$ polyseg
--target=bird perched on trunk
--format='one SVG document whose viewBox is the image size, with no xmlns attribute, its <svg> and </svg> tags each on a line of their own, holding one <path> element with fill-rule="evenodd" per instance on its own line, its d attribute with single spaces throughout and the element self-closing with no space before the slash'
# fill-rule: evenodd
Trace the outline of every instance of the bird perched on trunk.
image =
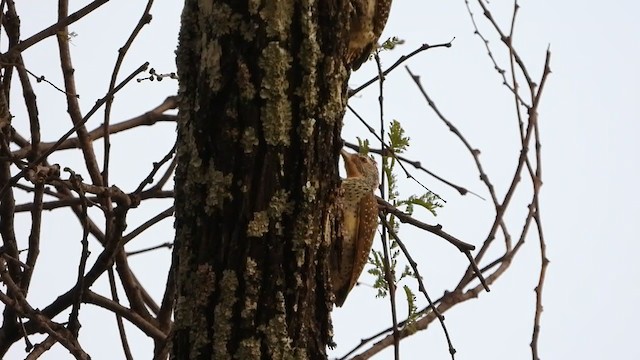
<svg viewBox="0 0 640 360">
<path fill-rule="evenodd" d="M 376 198 L 374 194 L 379 185 L 377 165 L 371 157 L 359 154 L 351 154 L 342 149 L 341 154 L 344 160 L 347 176 L 342 182 L 341 187 L 343 195 L 343 241 L 336 246 L 336 259 L 337 263 L 332 273 L 332 280 L 335 297 L 336 306 L 342 306 L 348 294 L 357 281 L 367 261 L 373 240 L 378 224 L 378 207 Z"/>
<path fill-rule="evenodd" d="M 349 41 L 347 55 L 347 62 L 354 71 L 358 69 L 368 58 L 371 53 L 377 45 L 377 42 L 386 24 L 390 10 L 392 0 L 353 0 L 349 3 L 351 8 Z"/>
</svg>

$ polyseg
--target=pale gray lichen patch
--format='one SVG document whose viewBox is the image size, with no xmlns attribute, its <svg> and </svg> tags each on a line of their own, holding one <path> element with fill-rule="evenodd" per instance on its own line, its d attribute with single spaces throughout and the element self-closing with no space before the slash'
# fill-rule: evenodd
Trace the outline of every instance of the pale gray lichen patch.
<svg viewBox="0 0 640 360">
<path fill-rule="evenodd" d="M 227 4 L 223 2 L 207 1 L 199 1 L 199 27 L 203 29 L 199 44 L 200 52 L 200 75 L 207 77 L 210 89 L 215 92 L 220 90 L 222 85 L 221 78 L 222 78 L 220 65 L 220 61 L 222 50 L 218 39 L 234 32 L 241 28 L 246 28 L 250 26 L 244 22 L 241 14 L 237 13 Z"/>
<path fill-rule="evenodd" d="M 241 314 L 243 321 L 242 325 L 245 329 L 247 327 L 252 329 L 255 328 L 255 319 L 258 306 L 259 295 L 262 281 L 262 273 L 258 267 L 257 262 L 248 256 L 245 266 L 244 274 L 244 283 L 245 287 L 244 294 L 244 305 Z"/>
<path fill-rule="evenodd" d="M 227 35 L 231 33 L 240 27 L 242 19 L 241 14 L 235 13 L 229 5 L 223 2 L 209 1 L 199 1 L 199 17 L 201 21 L 200 25 L 205 29 L 211 29 L 215 37 Z M 207 33 L 207 31 L 203 31 L 203 33 Z"/>
<path fill-rule="evenodd" d="M 315 202 L 318 188 L 318 183 L 315 179 L 314 182 L 308 181 L 304 185 L 302 190 L 305 198 L 305 202 L 310 203 Z"/>
<path fill-rule="evenodd" d="M 290 142 L 290 133 L 292 126 L 292 111 L 290 102 L 287 93 L 290 85 L 287 79 L 287 73 L 290 68 L 290 64 L 292 60 L 290 53 L 276 42 L 270 42 L 263 51 L 259 62 L 264 74 L 262 81 L 260 95 L 265 101 L 261 111 L 261 118 L 266 142 L 270 145 L 283 145 L 288 146 Z"/>
<path fill-rule="evenodd" d="M 299 131 L 300 135 L 301 138 L 304 143 L 307 143 L 313 140 L 313 133 L 315 129 L 315 125 L 316 121 L 314 118 L 309 118 L 307 119 L 303 119 L 301 122 L 301 126 Z"/>
<path fill-rule="evenodd" d="M 244 273 L 246 277 L 253 279 L 259 278 L 258 274 L 260 273 L 258 268 L 257 263 L 253 258 L 249 257 L 247 257 L 245 267 L 245 271 Z"/>
<path fill-rule="evenodd" d="M 203 207 L 208 215 L 212 215 L 216 209 L 222 209 L 225 201 L 232 198 L 230 190 L 233 179 L 233 174 L 228 174 L 216 169 L 215 165 L 212 159 L 205 165 L 197 149 L 194 134 L 194 129 L 191 124 L 179 122 L 179 126 L 181 127 L 182 139 L 177 148 L 177 156 L 182 159 L 188 159 L 186 166 L 188 174 L 185 178 L 182 187 L 185 194 L 188 194 L 189 200 L 182 204 L 184 213 L 189 214 L 194 213 L 198 208 Z"/>
<path fill-rule="evenodd" d="M 314 244 L 314 231 L 311 229 L 315 227 L 316 217 L 317 215 L 312 211 L 305 207 L 300 212 L 295 220 L 293 232 L 294 232 L 293 241 L 293 253 L 296 265 L 300 269 L 305 263 L 309 248 L 318 244 Z"/>
<path fill-rule="evenodd" d="M 291 23 L 293 16 L 294 4 L 294 0 L 279 0 L 277 1 L 268 1 L 260 12 L 260 16 L 266 24 L 267 36 L 271 38 L 275 38 L 281 41 L 286 41 L 291 31 Z"/>
<path fill-rule="evenodd" d="M 253 21 L 243 21 L 240 26 L 240 33 L 244 41 L 250 42 L 254 40 L 256 36 L 256 35 L 259 31 L 259 24 Z"/>
<path fill-rule="evenodd" d="M 278 161 L 280 172 L 280 176 L 283 177 L 285 176 L 285 168 L 284 163 L 285 165 L 284 156 L 284 152 L 280 152 L 276 155 L 278 156 Z"/>
<path fill-rule="evenodd" d="M 248 101 L 252 100 L 256 94 L 256 90 L 251 80 L 251 75 L 249 69 L 244 61 L 238 60 L 237 81 L 239 91 L 241 100 Z"/>
<path fill-rule="evenodd" d="M 199 72 L 207 77 L 210 89 L 215 92 L 220 90 L 221 84 L 221 79 L 220 60 L 222 51 L 218 41 L 209 39 L 205 35 L 202 38 L 202 48 L 200 66 Z"/>
<path fill-rule="evenodd" d="M 276 192 L 270 201 L 268 210 L 270 218 L 275 221 L 275 230 L 278 235 L 282 235 L 284 230 L 281 223 L 282 215 L 291 213 L 293 206 L 293 202 L 289 201 L 289 192 L 281 189 Z"/>
<path fill-rule="evenodd" d="M 190 250 L 191 250 L 193 234 L 191 227 L 187 226 L 181 226 L 176 229 L 176 238 L 181 242 L 182 246 L 178 247 L 177 246 L 178 264 L 176 271 L 176 276 L 180 278 L 184 278 L 190 271 L 189 265 L 193 262 L 193 255 Z"/>
<path fill-rule="evenodd" d="M 179 131 L 182 141 L 178 141 L 176 151 L 176 157 L 179 159 L 187 159 L 188 163 L 186 164 L 187 172 L 191 172 L 201 167 L 202 162 L 196 149 L 195 140 L 193 133 L 193 128 L 186 113 L 182 112 L 178 114 L 178 125 Z M 192 184 L 190 176 L 186 176 L 185 183 L 183 186 L 183 191 L 188 194 L 192 191 Z M 189 202 L 184 202 L 185 208 L 189 208 Z M 189 210 L 187 213 L 191 213 Z"/>
<path fill-rule="evenodd" d="M 306 114 L 313 114 L 318 105 L 318 81 L 316 69 L 318 65 L 318 60 L 321 55 L 321 50 L 318 43 L 317 34 L 317 24 L 315 21 L 316 17 L 313 13 L 313 4 L 308 0 L 302 2 L 302 9 L 300 18 L 303 35 L 302 45 L 298 55 L 301 64 L 304 71 L 302 83 L 297 93 L 302 99 L 302 108 Z"/>
<path fill-rule="evenodd" d="M 206 319 L 202 314 L 205 310 L 210 294 L 212 293 L 215 282 L 215 274 L 210 265 L 203 264 L 198 266 L 191 276 L 187 276 L 183 271 L 178 274 L 183 277 L 184 290 L 182 294 L 177 300 L 177 304 L 175 316 L 175 329 L 189 328 L 189 334 L 192 346 L 190 352 L 189 358 L 194 359 L 198 357 L 202 348 L 209 344 L 208 336 L 202 330 L 207 328 Z"/>
<path fill-rule="evenodd" d="M 253 152 L 254 147 L 259 146 L 259 140 L 256 133 L 255 129 L 252 127 L 248 127 L 244 129 L 243 134 L 241 140 L 241 145 L 242 143 L 244 153 L 249 154 Z"/>
<path fill-rule="evenodd" d="M 296 348 L 294 352 L 294 359 L 299 360 L 308 360 L 309 358 L 306 349 L 301 347 L 296 347 Z"/>
<path fill-rule="evenodd" d="M 205 166 L 196 147 L 195 140 L 193 134 L 194 128 L 189 124 L 178 123 L 181 128 L 183 142 L 182 140 L 177 148 L 177 157 L 184 159 L 188 159 L 187 168 L 188 176 L 185 177 L 186 181 L 182 185 L 183 191 L 189 195 L 189 201 L 184 202 L 183 207 L 183 211 L 187 214 L 193 213 L 196 209 L 200 207 L 203 201 L 205 202 L 204 207 L 207 214 L 211 215 L 215 209 L 222 209 L 225 200 L 231 199 L 230 189 L 233 178 L 233 174 L 226 174 L 221 171 L 217 170 L 212 160 Z M 201 195 L 202 190 L 206 191 L 206 196 Z"/>
<path fill-rule="evenodd" d="M 262 279 L 261 273 L 258 268 L 256 261 L 249 257 L 248 257 L 246 262 L 244 275 L 245 279 L 245 302 L 243 310 L 241 312 L 241 317 L 246 320 L 249 320 L 253 325 L 253 318 L 257 309 L 257 301 L 261 279 Z"/>
<path fill-rule="evenodd" d="M 287 329 L 286 318 L 284 314 L 285 310 L 284 301 L 284 297 L 281 291 L 278 291 L 275 296 L 276 306 L 275 313 L 266 326 L 261 326 L 259 330 L 263 331 L 265 335 L 269 358 L 274 359 L 294 359 L 292 344 L 292 339 L 289 337 Z"/>
<path fill-rule="evenodd" d="M 259 9 L 262 2 L 261 0 L 249 0 L 248 3 L 248 10 L 251 15 L 255 15 L 257 14 Z"/>
<path fill-rule="evenodd" d="M 236 291 L 238 287 L 238 279 L 234 270 L 224 270 L 222 276 L 219 286 L 220 292 L 220 299 L 214 310 L 213 341 L 212 345 L 213 349 L 214 358 L 219 359 L 232 359 L 227 350 L 227 344 L 230 338 L 231 330 L 231 320 L 233 316 L 233 307 L 237 300 Z"/>
<path fill-rule="evenodd" d="M 260 237 L 268 232 L 269 224 L 269 217 L 267 211 L 259 211 L 254 213 L 253 219 L 250 221 L 247 227 L 247 236 L 252 237 Z"/>
<path fill-rule="evenodd" d="M 329 92 L 328 98 L 333 100 L 325 102 L 322 107 L 322 118 L 331 122 L 332 123 L 341 119 L 344 113 L 347 98 L 344 95 L 344 79 L 347 79 L 346 68 L 338 60 L 327 57 L 324 62 L 324 74 L 326 74 L 327 88 Z"/>
<path fill-rule="evenodd" d="M 315 215 L 309 211 L 304 211 L 304 213 L 299 215 L 294 228 L 294 232 L 295 236 L 294 241 L 294 246 L 297 248 L 305 248 L 312 243 L 313 232 L 310 225 L 315 221 Z"/>
<path fill-rule="evenodd" d="M 289 200 L 290 193 L 286 190 L 280 189 L 274 194 L 270 200 L 266 210 L 258 211 L 254 213 L 253 219 L 249 222 L 247 230 L 247 235 L 251 237 L 262 237 L 269 229 L 270 221 L 274 221 L 274 226 L 276 230 L 281 230 L 280 222 L 283 214 L 288 214 L 292 212 L 293 208 L 293 202 Z"/>
<path fill-rule="evenodd" d="M 328 210 L 324 223 L 323 228 L 323 235 L 322 239 L 323 241 L 323 245 L 328 246 L 332 243 L 335 237 L 332 230 L 332 225 L 334 222 L 334 211 L 335 207 L 331 206 Z"/>
<path fill-rule="evenodd" d="M 293 202 L 289 200 L 290 194 L 289 192 L 283 189 L 280 189 L 273 195 L 269 203 L 269 217 L 278 221 L 282 218 L 282 214 L 286 214 L 290 213 L 293 209 Z"/>
<path fill-rule="evenodd" d="M 261 359 L 261 341 L 253 337 L 249 337 L 251 338 L 244 339 L 240 341 L 239 346 L 234 357 L 234 359 L 242 360 L 247 359 Z"/>
<path fill-rule="evenodd" d="M 195 273 L 196 275 L 194 280 L 193 287 L 198 289 L 199 296 L 195 296 L 194 300 L 197 306 L 205 306 L 208 301 L 208 297 L 213 291 L 214 286 L 215 282 L 215 274 L 212 267 L 208 264 L 200 264 Z"/>
<path fill-rule="evenodd" d="M 225 174 L 214 167 L 213 161 L 211 159 L 203 184 L 208 185 L 207 195 L 205 205 L 205 212 L 209 215 L 211 215 L 215 209 L 222 209 L 224 201 L 227 199 L 231 199 L 230 188 L 233 178 L 232 174 Z"/>
</svg>

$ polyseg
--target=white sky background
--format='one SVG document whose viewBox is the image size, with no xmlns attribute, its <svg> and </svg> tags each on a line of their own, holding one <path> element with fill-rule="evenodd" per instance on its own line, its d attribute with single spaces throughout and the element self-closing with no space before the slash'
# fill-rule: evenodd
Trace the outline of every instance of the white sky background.
<svg viewBox="0 0 640 360">
<path fill-rule="evenodd" d="M 550 264 L 545 285 L 540 354 L 544 359 L 640 359 L 640 348 L 636 346 L 640 299 L 638 254 L 640 247 L 634 227 L 640 214 L 637 192 L 640 144 L 636 139 L 640 129 L 637 106 L 640 56 L 638 14 L 640 7 L 635 1 L 600 2 L 590 1 L 522 1 L 515 44 L 534 78 L 540 77 L 546 48 L 551 44 L 553 72 L 544 91 L 540 119 L 543 160 L 542 217 Z M 480 39 L 475 36 L 463 0 L 453 1 L 395 1 L 384 37 L 397 36 L 406 40 L 406 45 L 382 57 L 386 66 L 423 43 L 441 43 L 456 38 L 451 49 L 432 49 L 407 62 L 445 114 L 482 153 L 485 168 L 501 196 L 506 191 L 520 150 L 512 98 L 492 67 Z M 539 266 L 538 245 L 533 235 L 505 275 L 493 285 L 491 293 L 458 305 L 444 315 L 459 359 L 529 359 L 535 288 Z M 413 141 L 407 156 L 421 161 L 427 168 L 487 198 L 486 192 L 465 149 L 429 109 L 402 67 L 387 77 L 385 92 L 385 121 L 400 120 Z M 112 1 L 69 28 L 76 33 L 71 50 L 84 113 L 105 93 L 118 48 L 123 45 L 147 2 Z M 44 307 L 74 284 L 80 250 L 81 229 L 68 209 L 44 213 L 41 252 L 28 300 L 36 307 Z M 159 124 L 112 136 L 111 181 L 127 192 L 133 191 L 151 168 L 171 148 L 175 134 L 172 124 Z M 120 80 L 147 60 L 161 73 L 175 71 L 174 56 L 182 2 L 158 1 L 154 6 L 152 24 L 145 28 L 126 59 Z M 464 197 L 422 173 L 414 173 L 421 181 L 448 200 L 437 218 L 418 212 L 423 221 L 442 224 L 446 232 L 479 246 L 489 230 L 493 216 L 491 203 L 471 196 Z M 344 354 L 362 339 L 390 325 L 388 299 L 374 299 L 375 290 L 362 286 L 355 288 L 343 308 L 334 311 L 334 331 L 338 347 L 332 356 Z M 438 298 L 445 289 L 452 289 L 466 267 L 466 258 L 438 237 L 403 227 L 400 234 L 418 261 L 432 298 Z M 122 358 L 113 315 L 85 304 L 81 316 L 81 342 L 94 360 Z M 116 96 L 111 122 L 118 122 L 148 111 L 176 92 L 177 82 L 167 79 L 162 82 L 132 83 Z M 71 127 L 63 95 L 46 84 L 32 82 L 38 99 L 43 141 L 54 141 Z M 438 323 L 402 342 L 402 359 L 448 359 L 447 346 Z M 159 301 L 171 255 L 167 249 L 130 258 L 137 275 Z M 55 39 L 50 38 L 24 52 L 26 68 L 62 87 L 62 81 Z M 57 1 L 21 0 L 16 2 L 22 25 L 22 40 L 56 22 Z M 128 245 L 128 251 L 172 241 L 172 220 L 166 220 Z M 350 101 L 352 106 L 377 126 L 377 87 L 372 87 Z M 156 201 L 130 212 L 129 231 L 169 206 L 170 201 Z M 128 325 L 136 359 L 150 358 L 152 341 Z M 12 95 L 14 125 L 26 136 L 28 127 L 17 82 Z M 78 151 L 72 150 L 51 159 L 89 178 Z M 512 203 L 514 215 L 507 217 L 512 233 L 520 229 L 529 196 L 524 193 Z M 476 17 L 505 69 L 505 53 L 476 8 Z M 351 141 L 367 132 L 354 117 L 346 117 L 343 137 Z M 505 26 L 510 22 L 511 1 L 490 3 L 495 17 Z M 22 244 L 26 244 L 31 218 L 22 213 L 16 223 Z M 372 62 L 352 76 L 353 88 L 376 73 Z M 43 358 L 61 359 L 70 357 L 64 348 L 58 345 Z M 24 342 L 15 345 L 6 359 L 24 359 Z M 402 195 L 421 191 L 417 186 L 403 179 Z M 87 124 L 90 130 L 102 124 L 102 110 Z M 104 275 L 93 290 L 109 295 Z M 71 12 L 90 2 L 73 1 Z M 376 358 L 392 359 L 390 348 Z M 93 261 L 100 247 L 92 240 Z M 361 282 L 373 283 L 371 275 L 363 275 Z M 103 144 L 95 142 L 99 160 Z M 6 38 L 3 34 L 1 51 L 6 51 Z M 66 321 L 67 312 L 55 320 Z M 17 204 L 30 200 L 22 195 Z M 44 338 L 33 336 L 33 343 Z"/>
</svg>

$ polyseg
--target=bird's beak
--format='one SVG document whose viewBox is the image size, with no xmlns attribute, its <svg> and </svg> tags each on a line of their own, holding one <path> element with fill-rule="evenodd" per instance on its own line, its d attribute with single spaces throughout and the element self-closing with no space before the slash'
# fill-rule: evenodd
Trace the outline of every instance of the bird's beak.
<svg viewBox="0 0 640 360">
<path fill-rule="evenodd" d="M 347 175 L 347 177 L 358 176 L 360 173 L 353 160 L 353 158 L 355 154 L 352 154 L 343 149 L 341 149 L 341 154 L 344 160 L 345 164 L 345 168 Z"/>
</svg>

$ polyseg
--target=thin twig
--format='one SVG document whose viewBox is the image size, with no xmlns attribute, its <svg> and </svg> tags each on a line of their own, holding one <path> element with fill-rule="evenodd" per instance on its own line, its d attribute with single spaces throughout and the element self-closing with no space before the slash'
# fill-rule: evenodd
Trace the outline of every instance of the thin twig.
<svg viewBox="0 0 640 360">
<path fill-rule="evenodd" d="M 369 152 L 377 154 L 381 156 L 390 152 L 395 153 L 395 159 L 407 164 L 411 165 L 415 168 L 423 171 L 437 180 L 453 188 L 461 194 L 459 195 L 465 195 L 468 193 L 473 195 L 483 200 L 487 200 L 478 194 L 463 187 L 453 183 L 447 180 L 427 169 L 423 167 L 420 161 L 415 161 L 411 160 L 406 157 L 397 154 L 391 149 L 385 148 L 384 150 L 380 149 L 372 148 L 368 148 Z M 344 142 L 344 146 L 345 146 L 357 152 L 361 151 L 360 150 L 360 146 L 349 142 Z"/>
<path fill-rule="evenodd" d="M 441 225 L 430 225 L 418 220 L 398 209 L 391 204 L 381 198 L 377 198 L 378 204 L 381 210 L 387 213 L 390 213 L 397 217 L 401 222 L 410 224 L 414 226 L 432 233 L 442 238 L 452 244 L 461 252 L 474 250 L 475 246 L 462 241 L 447 233 L 443 230 Z"/>
<path fill-rule="evenodd" d="M 393 228 L 382 214 L 382 213 L 378 215 L 382 222 L 383 226 L 387 229 L 398 245 L 407 259 L 414 273 L 416 279 L 417 279 L 419 291 L 424 295 L 430 307 L 434 312 L 436 314 L 444 333 L 448 344 L 449 352 L 452 358 L 454 360 L 456 351 L 451 340 L 450 335 L 444 321 L 444 316 L 439 313 L 434 303 L 430 297 L 427 291 L 422 278 L 418 269 L 418 264 L 413 259 L 410 253 Z"/>
<path fill-rule="evenodd" d="M 125 357 L 128 360 L 133 360 L 133 358 L 130 347 L 128 341 L 121 314 L 117 312 L 114 312 L 118 329 L 120 339 Z M 116 285 L 115 280 L 115 275 L 112 267 L 107 270 L 110 290 L 112 299 L 115 303 L 119 304 L 119 299 Z"/>
<path fill-rule="evenodd" d="M 402 55 L 395 63 L 388 68 L 382 72 L 382 76 L 386 76 L 388 74 L 400 65 L 414 56 L 420 53 L 429 49 L 443 47 L 450 48 L 454 39 L 453 38 L 450 42 L 444 43 L 434 45 L 424 44 L 415 50 L 410 53 L 406 55 Z M 360 86 L 353 90 L 349 91 L 349 97 L 353 96 L 380 79 L 380 75 L 379 72 L 376 76 L 371 79 Z"/>
<path fill-rule="evenodd" d="M 9 48 L 9 51 L 3 55 L 6 55 L 13 53 L 22 52 L 46 38 L 57 34 L 60 30 L 82 18 L 109 1 L 110 0 L 96 0 L 70 15 L 58 20 L 58 22 L 24 40 L 19 42 L 16 46 Z"/>
<path fill-rule="evenodd" d="M 134 41 L 141 31 L 143 27 L 151 22 L 152 17 L 150 11 L 154 0 L 148 0 L 147 4 L 141 17 L 125 43 L 124 46 L 119 49 L 117 59 L 112 72 L 108 90 L 107 92 L 111 92 L 115 88 L 118 75 L 122 64 L 127 53 Z M 103 167 L 102 176 L 102 182 L 106 187 L 109 183 L 109 173 L 110 151 L 111 146 L 110 141 L 110 133 L 109 129 L 110 125 L 111 110 L 114 98 L 113 96 L 108 98 L 105 104 L 105 114 L 103 123 L 104 141 Z"/>
<path fill-rule="evenodd" d="M 151 110 L 143 114 L 116 124 L 112 124 L 109 128 L 109 132 L 111 135 L 142 126 L 152 126 L 159 122 L 168 122 L 175 123 L 176 119 L 176 115 L 167 115 L 163 114 L 165 111 L 176 108 L 176 96 L 170 96 L 164 100 L 162 104 Z M 54 146 L 58 146 L 56 150 L 74 149 L 80 147 L 80 143 L 77 137 L 67 139 L 60 144 L 53 142 L 45 142 L 41 143 L 40 148 L 45 151 Z M 24 158 L 31 150 L 31 146 L 25 139 L 24 142 L 15 142 L 22 148 L 12 152 L 13 157 L 17 159 Z M 103 127 L 101 125 L 88 133 L 89 138 L 93 141 L 100 139 L 105 136 Z M 13 141 L 17 140 L 15 132 Z"/>
<path fill-rule="evenodd" d="M 49 335 L 44 341 L 35 345 L 32 350 L 27 356 L 24 360 L 35 360 L 39 358 L 54 345 L 55 345 L 56 341 L 55 338 Z"/>
<path fill-rule="evenodd" d="M 101 99 L 99 99 L 93 107 L 82 119 L 79 123 L 77 123 L 66 133 L 51 147 L 42 153 L 37 159 L 32 162 L 32 166 L 38 164 L 45 160 L 49 155 L 55 151 L 60 144 L 61 144 L 87 122 L 91 117 L 104 103 L 106 99 L 119 91 L 138 74 L 146 70 L 149 64 L 145 63 L 134 71 L 111 92 Z M 3 187 L 0 191 L 0 198 L 4 196 L 8 189 L 16 183 L 19 179 L 23 177 L 26 170 L 24 169 L 10 179 Z"/>
<path fill-rule="evenodd" d="M 133 311 L 113 301 L 90 290 L 87 290 L 84 295 L 84 302 L 98 306 L 113 313 L 116 313 L 126 319 L 133 324 L 144 333 L 155 340 L 159 340 L 163 341 L 167 339 L 167 335 L 158 329 L 154 323 L 149 321 Z"/>
<path fill-rule="evenodd" d="M 74 300 L 69 318 L 69 323 L 68 327 L 72 334 L 77 338 L 80 330 L 79 313 L 83 295 L 84 287 L 84 277 L 87 261 L 90 254 L 88 247 L 89 224 L 88 223 L 88 203 L 82 186 L 81 185 L 81 180 L 73 171 L 66 169 L 70 174 L 70 181 L 74 189 L 82 200 L 81 206 L 82 210 L 82 217 L 84 220 L 82 225 L 83 233 L 81 243 L 82 248 L 81 253 L 76 284 L 74 287 L 75 289 Z"/>
<path fill-rule="evenodd" d="M 60 208 L 80 205 L 81 199 L 73 197 L 69 197 L 67 198 L 43 203 L 43 210 L 51 210 Z M 162 191 L 150 190 L 148 191 L 144 191 L 135 197 L 140 200 L 153 199 L 162 199 L 173 198 L 174 194 L 174 190 L 164 190 Z M 35 203 L 26 203 L 22 204 L 16 205 L 15 209 L 15 213 L 28 211 L 32 211 Z M 86 198 L 90 204 L 94 203 L 99 200 L 97 196 L 90 196 Z M 126 196 L 134 197 L 132 193 Z"/>
<path fill-rule="evenodd" d="M 153 178 L 164 164 L 173 158 L 175 151 L 177 143 L 174 144 L 167 154 L 158 162 L 153 162 L 153 167 L 151 171 L 147 177 L 141 182 L 137 188 L 133 193 L 138 194 L 142 192 L 144 188 L 147 184 L 151 184 L 153 182 Z"/>
<path fill-rule="evenodd" d="M 70 37 L 68 31 L 68 27 L 63 27 L 57 34 L 56 38 L 58 44 L 60 63 L 65 86 L 67 105 L 67 112 L 73 124 L 81 124 L 76 130 L 84 160 L 85 166 L 93 184 L 99 186 L 103 185 L 101 173 L 92 143 L 85 125 L 82 120 L 82 112 L 78 97 L 74 94 L 78 94 L 75 77 L 76 72 L 73 65 L 70 48 Z M 69 8 L 69 4 L 68 0 L 59 0 L 58 5 L 58 19 L 61 20 L 68 16 Z M 105 206 L 109 207 L 108 199 L 104 199 Z"/>
<path fill-rule="evenodd" d="M 173 205 L 152 218 L 147 221 L 135 229 L 125 236 L 124 235 L 123 240 L 124 244 L 126 244 L 140 234 L 154 225 L 165 219 L 170 217 L 173 215 L 175 207 Z"/>
<path fill-rule="evenodd" d="M 389 252 L 389 242 L 387 236 L 387 228 L 383 226 L 381 234 L 381 239 L 384 257 L 383 258 L 383 273 L 388 286 L 390 307 L 392 321 L 394 340 L 394 360 L 400 360 L 400 338 L 398 329 L 395 276 L 391 264 Z M 378 97 L 379 107 L 379 123 L 380 129 L 379 138 L 381 148 L 386 147 L 385 138 L 384 107 L 384 84 L 385 78 L 382 72 L 381 64 L 378 52 L 374 52 L 374 56 L 378 71 L 379 81 L 379 93 Z M 381 198 L 386 199 L 385 183 L 387 174 L 386 170 L 388 166 L 388 156 L 382 156 L 381 182 L 380 187 Z M 386 213 L 381 213 L 382 217 L 386 218 Z"/>
<path fill-rule="evenodd" d="M 37 182 L 35 186 L 33 208 L 31 212 L 32 221 L 31 230 L 29 237 L 29 243 L 26 263 L 26 267 L 21 280 L 21 288 L 24 293 L 27 294 L 29 289 L 30 284 L 33 273 L 40 250 L 40 238 L 42 218 L 42 209 L 44 189 L 44 182 Z"/>
<path fill-rule="evenodd" d="M 159 249 L 166 248 L 170 250 L 173 248 L 173 242 L 166 242 L 164 243 L 150 247 L 134 251 L 127 252 L 126 254 L 128 257 L 130 256 L 142 254 L 154 251 Z"/>
</svg>

